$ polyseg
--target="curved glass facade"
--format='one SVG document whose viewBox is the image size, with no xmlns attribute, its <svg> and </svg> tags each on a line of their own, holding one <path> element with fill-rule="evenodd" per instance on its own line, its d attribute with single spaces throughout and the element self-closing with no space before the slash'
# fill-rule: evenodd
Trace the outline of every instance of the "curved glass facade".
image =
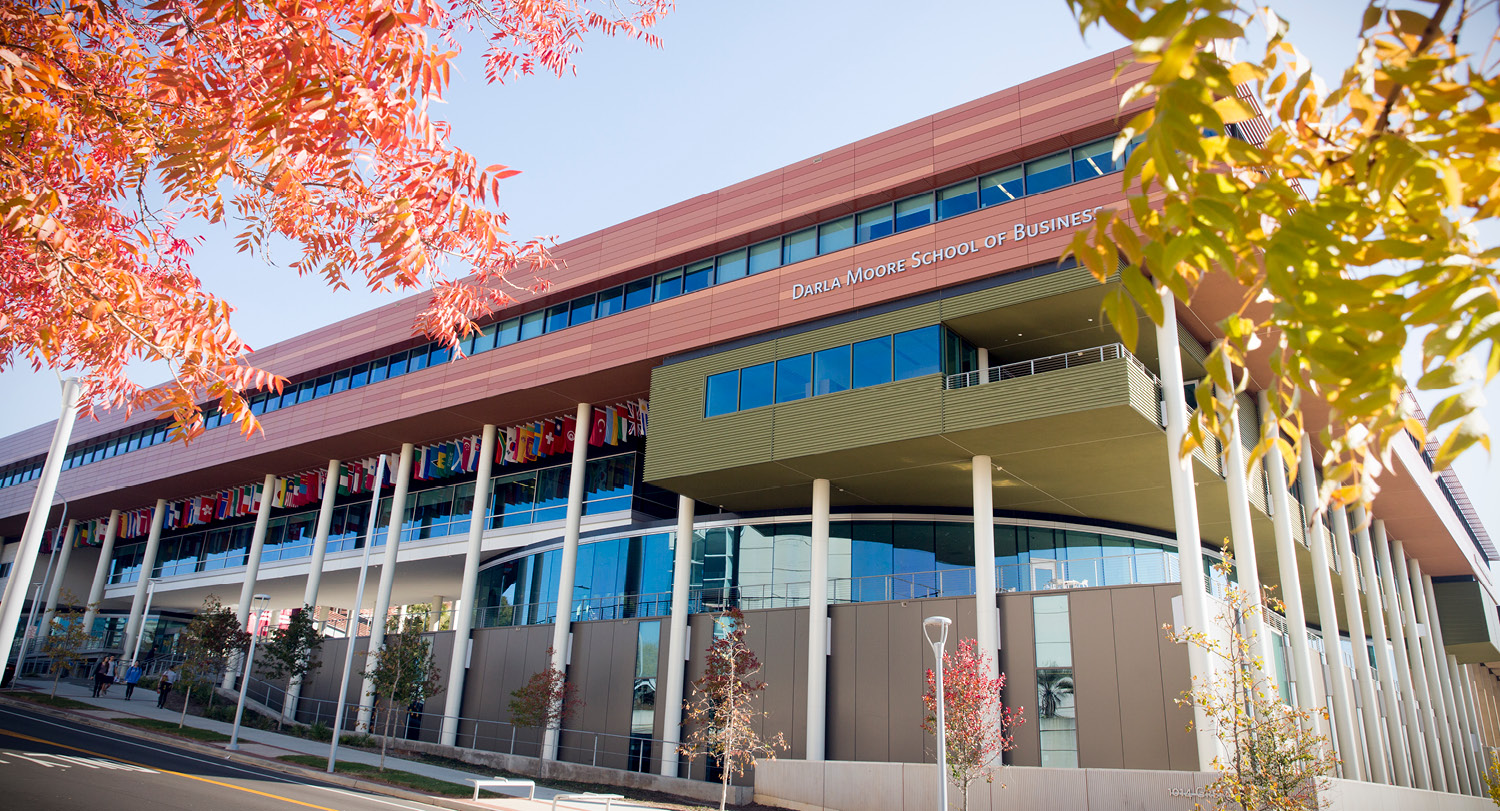
<svg viewBox="0 0 1500 811">
<path fill-rule="evenodd" d="M 957 520 L 857 518 L 831 522 L 829 545 L 829 602 L 862 602 L 975 594 L 972 522 Z M 1165 540 L 1085 526 L 1038 522 L 995 525 L 997 584 L 1002 591 L 1021 591 L 1179 581 L 1177 549 Z M 693 613 L 734 606 L 749 610 L 808 604 L 812 529 L 807 521 L 763 521 L 695 530 L 689 591 Z M 573 599 L 573 621 L 659 616 L 669 613 L 674 533 L 660 532 L 581 543 Z M 556 548 L 512 557 L 479 572 L 476 624 L 480 627 L 548 623 L 555 619 L 561 550 Z"/>
</svg>

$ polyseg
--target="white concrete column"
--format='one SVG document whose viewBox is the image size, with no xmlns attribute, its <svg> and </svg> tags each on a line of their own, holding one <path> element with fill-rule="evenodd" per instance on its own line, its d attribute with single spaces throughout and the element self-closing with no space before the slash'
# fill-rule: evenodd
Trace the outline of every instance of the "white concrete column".
<svg viewBox="0 0 1500 811">
<path fill-rule="evenodd" d="M 1401 705 L 1397 686 L 1398 678 L 1393 669 L 1387 636 L 1381 581 L 1373 552 L 1369 519 L 1363 507 L 1356 507 L 1354 513 L 1357 530 L 1355 534 L 1364 585 L 1364 592 L 1374 653 L 1376 674 L 1380 685 L 1388 738 L 1387 745 L 1396 784 L 1409 787 L 1414 785 L 1407 757 L 1408 753 L 1403 734 Z"/>
<path fill-rule="evenodd" d="M 330 532 L 338 487 L 338 480 L 341 469 L 339 460 L 330 460 L 323 488 L 304 593 L 303 605 L 310 611 L 315 611 L 317 606 L 328 538 Z M 294 722 L 298 707 L 302 682 L 301 677 L 293 677 L 289 682 L 282 712 L 283 719 Z"/>
<path fill-rule="evenodd" d="M 1305 536 L 1309 541 L 1314 586 L 1323 638 L 1329 685 L 1333 699 L 1332 722 L 1337 734 L 1342 774 L 1347 779 L 1360 780 L 1360 747 L 1354 719 L 1354 709 L 1348 672 L 1343 659 L 1336 603 L 1332 586 L 1332 576 L 1327 533 L 1316 511 L 1308 511 L 1309 523 L 1304 528 Z M 1310 437 L 1304 436 L 1301 445 L 1299 477 L 1303 498 L 1316 500 L 1319 490 L 1310 445 Z"/>
<path fill-rule="evenodd" d="M 1419 562 L 1414 558 L 1409 561 L 1406 583 L 1415 615 L 1410 634 L 1418 636 L 1418 647 L 1414 650 L 1419 653 L 1429 698 L 1429 727 L 1435 727 L 1438 740 L 1437 751 L 1441 752 L 1445 790 L 1454 793 L 1467 793 L 1466 780 L 1460 779 L 1460 769 L 1454 749 L 1448 707 L 1444 694 L 1437 649 L 1433 645 L 1434 638 L 1426 603 L 1425 591 Z M 1401 542 L 1397 541 L 1398 551 Z"/>
<path fill-rule="evenodd" d="M 674 550 L 668 645 L 665 653 L 667 665 L 666 682 L 662 690 L 664 714 L 663 727 L 664 749 L 662 754 L 661 775 L 671 777 L 679 776 L 679 754 L 676 747 L 680 743 L 686 659 L 689 653 L 686 649 L 689 611 L 689 591 L 694 518 L 694 499 L 679 495 L 677 530 L 673 538 Z"/>
<path fill-rule="evenodd" d="M 257 586 L 259 566 L 262 558 L 272 508 L 271 504 L 277 478 L 274 474 L 266 474 L 262 485 L 261 499 L 246 560 L 246 566 L 241 584 L 241 594 L 235 615 L 244 630 L 254 632 L 247 625 L 250 618 L 250 609 Z M 225 689 L 232 689 L 235 677 L 240 668 L 240 658 L 237 654 L 225 674 L 222 685 Z"/>
<path fill-rule="evenodd" d="M 806 743 L 805 760 L 822 762 L 825 758 L 827 682 L 828 618 L 828 569 L 830 482 L 826 479 L 814 479 L 813 484 L 812 503 L 808 649 L 807 662 Z"/>
<path fill-rule="evenodd" d="M 374 685 L 369 673 L 374 654 L 383 644 L 404 520 L 404 514 L 413 463 L 414 447 L 412 443 L 403 443 L 400 453 L 398 471 L 395 478 L 391 513 L 388 524 L 384 555 L 372 617 L 371 630 L 367 650 L 367 659 L 357 715 L 356 730 L 369 732 L 374 702 Z M 357 616 L 353 626 L 357 630 Z M 367 542 L 375 543 L 372 536 Z M 376 489 L 382 484 L 376 482 Z"/>
<path fill-rule="evenodd" d="M 591 424 L 591 405 L 581 402 L 577 407 L 576 422 L 577 427 L 571 460 L 569 494 L 565 523 L 564 542 L 560 563 L 557 612 L 553 632 L 551 665 L 561 671 L 566 672 L 571 643 L 571 618 L 576 577 L 576 565 L 583 507 L 589 428 Z M 545 731 L 542 759 L 556 760 L 559 741 L 559 729 L 550 729 Z"/>
<path fill-rule="evenodd" d="M 132 602 L 122 646 L 123 653 L 133 651 L 136 636 L 140 630 L 144 620 L 143 614 L 147 595 L 148 583 L 153 571 L 166 511 L 166 499 L 158 499 L 154 509 L 139 576 Z"/>
<path fill-rule="evenodd" d="M 1396 585 L 1397 575 L 1393 566 L 1383 520 L 1377 520 L 1373 524 L 1372 542 L 1380 559 L 1380 567 L 1385 576 L 1381 579 L 1388 622 L 1390 626 L 1392 647 L 1406 725 L 1406 747 L 1411 756 L 1413 781 L 1416 787 L 1424 789 L 1433 788 L 1432 772 L 1429 766 L 1429 754 L 1423 732 L 1413 680 L 1413 669 L 1408 657 L 1408 647 L 1402 636 L 1407 621 L 1403 619 L 1401 604 L 1398 598 Z"/>
<path fill-rule="evenodd" d="M 999 639 L 997 597 L 997 578 L 994 542 L 993 471 L 992 459 L 987 454 L 973 457 L 972 468 L 976 601 L 976 632 L 979 649 L 986 657 L 989 678 L 998 677 Z"/>
<path fill-rule="evenodd" d="M 1448 658 L 1455 683 L 1455 690 L 1462 698 L 1466 739 L 1466 748 L 1470 754 L 1473 784 L 1479 788 L 1478 795 L 1483 796 L 1484 790 L 1484 780 L 1489 774 L 1489 759 L 1482 742 L 1482 733 L 1474 691 L 1473 676 L 1473 669 L 1466 665 L 1460 665 L 1455 656 L 1450 654 Z"/>
<path fill-rule="evenodd" d="M 1224 445 L 1224 467 L 1231 527 L 1231 539 L 1238 582 L 1247 602 L 1244 620 L 1246 632 L 1253 637 L 1252 650 L 1260 660 L 1259 676 L 1273 684 L 1274 652 L 1271 636 L 1264 624 L 1262 589 L 1252 526 L 1247 478 L 1247 465 L 1240 428 L 1240 405 L 1232 391 L 1218 389 L 1216 393 L 1220 401 L 1228 406 L 1227 439 Z M 1226 355 L 1224 362 L 1226 375 L 1233 380 L 1233 368 Z"/>
<path fill-rule="evenodd" d="M 1408 566 L 1403 543 L 1398 540 L 1392 542 L 1393 571 L 1396 578 L 1395 584 L 1402 613 L 1408 659 L 1418 702 L 1423 734 L 1426 744 L 1426 756 L 1433 790 L 1450 791 L 1441 743 L 1443 736 L 1440 710 L 1433 699 L 1429 675 L 1421 645 Z"/>
<path fill-rule="evenodd" d="M 1266 453 L 1263 462 L 1270 485 L 1273 526 L 1289 647 L 1292 660 L 1292 676 L 1297 707 L 1308 714 L 1314 731 L 1321 731 L 1319 707 L 1322 698 L 1316 693 L 1312 673 L 1312 653 L 1307 634 L 1304 603 L 1294 539 L 1292 533 L 1292 510 L 1283 455 L 1274 447 Z M 1279 431 L 1265 391 L 1259 394 L 1263 438 L 1278 435 Z"/>
<path fill-rule="evenodd" d="M 1390 783 L 1390 778 L 1386 763 L 1387 749 L 1382 742 L 1380 714 L 1366 641 L 1365 623 L 1360 602 L 1357 558 L 1352 545 L 1347 512 L 1341 507 L 1334 507 L 1332 515 L 1335 542 L 1342 562 L 1341 583 L 1354 661 L 1353 666 L 1361 704 L 1360 716 L 1366 741 L 1366 772 L 1373 782 Z"/>
<path fill-rule="evenodd" d="M 84 627 L 91 630 L 98 613 L 98 605 L 102 600 L 107 581 L 119 524 L 120 511 L 116 509 L 111 511 L 107 524 L 105 535 L 100 548 L 98 561 L 86 603 L 86 611 L 84 619 Z"/>
<path fill-rule="evenodd" d="M 472 508 L 460 595 L 452 619 L 453 638 L 452 653 L 449 664 L 444 714 L 438 743 L 455 747 L 463 702 L 471 637 L 476 606 L 477 584 L 484 531 L 487 527 L 490 487 L 497 434 L 496 425 L 483 425 Z"/>
<path fill-rule="evenodd" d="M 56 558 L 50 582 L 48 586 L 44 611 L 38 633 L 39 639 L 50 635 L 63 580 L 70 560 L 77 524 L 76 519 L 69 519 L 65 525 L 59 548 L 55 548 L 52 553 Z"/>
<path fill-rule="evenodd" d="M 987 348 L 983 347 L 977 347 L 978 383 L 983 384 L 989 382 L 988 370 L 989 366 L 989 353 Z"/>
<path fill-rule="evenodd" d="M 1452 744 L 1455 767 L 1463 793 L 1477 796 L 1483 789 L 1472 769 L 1474 764 L 1470 750 L 1462 694 L 1454 689 L 1453 674 L 1443 637 L 1440 620 L 1437 610 L 1432 578 L 1428 575 L 1420 574 L 1420 564 L 1413 560 L 1413 576 L 1420 579 L 1422 598 L 1419 602 L 1419 607 L 1425 605 L 1426 609 L 1422 619 L 1428 630 L 1428 637 L 1433 649 L 1441 686 L 1441 697 L 1444 703 Z"/>
<path fill-rule="evenodd" d="M 1166 420 L 1166 447 L 1168 454 L 1176 539 L 1178 544 L 1184 620 L 1187 630 L 1204 633 L 1211 632 L 1202 550 L 1191 456 L 1184 457 L 1180 452 L 1186 431 L 1186 408 L 1174 295 L 1167 287 L 1159 287 L 1158 292 L 1163 308 L 1163 322 L 1155 327 Z M 1217 738 L 1206 714 L 1201 707 L 1195 707 L 1193 727 L 1200 770 L 1211 770 L 1218 750 Z M 1193 683 L 1208 684 L 1211 677 L 1211 667 L 1207 651 L 1200 645 L 1188 644 L 1189 673 Z"/>
</svg>

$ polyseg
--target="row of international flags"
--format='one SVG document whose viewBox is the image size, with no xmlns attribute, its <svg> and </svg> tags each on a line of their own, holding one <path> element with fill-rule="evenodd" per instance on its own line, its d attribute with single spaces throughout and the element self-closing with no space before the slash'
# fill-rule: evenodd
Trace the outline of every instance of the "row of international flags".
<svg viewBox="0 0 1500 811">
<path fill-rule="evenodd" d="M 576 417 L 570 415 L 543 419 L 498 429 L 495 464 L 528 464 L 556 454 L 571 453 L 579 435 Z M 166 503 L 163 530 L 174 530 L 257 514 L 266 495 L 262 483 L 253 483 Z M 414 451 L 412 478 L 420 482 L 476 472 L 483 443 L 478 435 L 421 446 Z M 646 434 L 648 404 L 644 398 L 594 409 L 586 440 L 593 447 L 613 446 Z M 296 508 L 320 501 L 327 482 L 326 468 L 275 477 L 269 495 L 272 508 Z M 342 464 L 336 488 L 340 495 L 368 493 L 376 486 L 377 457 Z M 121 513 L 117 533 L 119 538 L 139 538 L 149 534 L 154 508 L 143 507 Z M 107 517 L 80 522 L 74 540 L 75 546 L 102 546 L 107 529 Z M 395 480 L 389 462 L 379 487 L 389 486 Z"/>
</svg>

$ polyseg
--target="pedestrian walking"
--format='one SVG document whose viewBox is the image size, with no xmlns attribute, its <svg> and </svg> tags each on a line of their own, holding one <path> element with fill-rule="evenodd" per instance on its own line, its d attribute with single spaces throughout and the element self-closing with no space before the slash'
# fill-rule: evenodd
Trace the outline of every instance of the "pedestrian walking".
<svg viewBox="0 0 1500 811">
<path fill-rule="evenodd" d="M 106 664 L 108 660 L 107 656 L 98 660 L 95 664 L 93 671 L 93 678 L 94 682 L 93 686 L 92 697 L 96 698 L 100 697 L 105 677 Z"/>
<path fill-rule="evenodd" d="M 166 705 L 167 699 L 171 692 L 177 677 L 175 671 L 169 667 L 159 675 L 157 688 L 158 692 L 157 707 L 165 709 Z"/>
<path fill-rule="evenodd" d="M 106 657 L 104 664 L 104 676 L 100 696 L 106 696 L 110 688 L 116 682 L 117 668 L 117 661 L 115 656 L 111 655 Z"/>
<path fill-rule="evenodd" d="M 124 679 L 126 686 L 126 691 L 125 696 L 126 700 L 130 700 L 143 672 L 143 668 L 137 663 L 132 661 L 125 672 Z"/>
</svg>

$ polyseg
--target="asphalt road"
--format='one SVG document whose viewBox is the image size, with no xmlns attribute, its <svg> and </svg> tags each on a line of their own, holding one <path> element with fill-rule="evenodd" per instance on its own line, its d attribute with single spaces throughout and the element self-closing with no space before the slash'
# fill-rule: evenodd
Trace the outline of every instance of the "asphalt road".
<svg viewBox="0 0 1500 811">
<path fill-rule="evenodd" d="M 435 806 L 358 792 L 261 769 L 7 707 L 0 707 L 0 808 L 34 811 L 105 809 L 112 811 L 294 811 L 311 808 L 326 811 L 437 811 Z"/>
</svg>

